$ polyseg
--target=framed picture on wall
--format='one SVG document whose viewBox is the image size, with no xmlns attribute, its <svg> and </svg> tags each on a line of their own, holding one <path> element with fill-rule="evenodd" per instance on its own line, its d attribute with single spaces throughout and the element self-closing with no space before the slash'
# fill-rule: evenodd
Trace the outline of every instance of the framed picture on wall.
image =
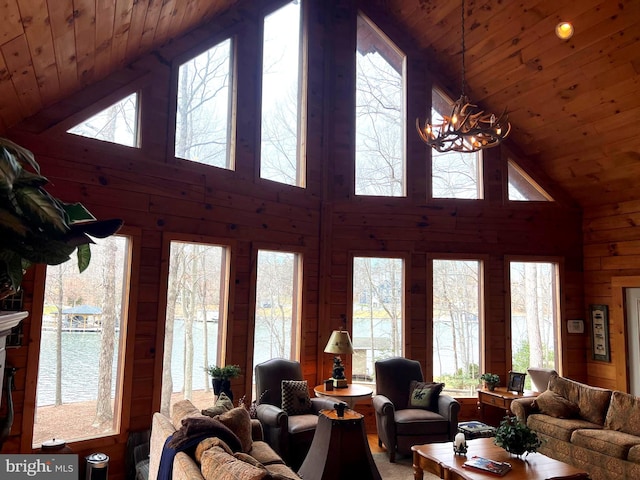
<svg viewBox="0 0 640 480">
<path fill-rule="evenodd" d="M 590 306 L 592 349 L 592 358 L 595 360 L 610 362 L 609 334 L 608 323 L 608 305 L 598 305 L 594 304 Z"/>
</svg>

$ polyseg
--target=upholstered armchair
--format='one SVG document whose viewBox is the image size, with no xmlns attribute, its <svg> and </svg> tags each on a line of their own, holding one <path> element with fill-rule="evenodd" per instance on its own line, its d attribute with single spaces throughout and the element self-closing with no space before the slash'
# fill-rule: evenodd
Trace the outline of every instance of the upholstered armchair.
<svg viewBox="0 0 640 480">
<path fill-rule="evenodd" d="M 276 358 L 255 366 L 256 394 L 259 403 L 256 408 L 257 416 L 263 427 L 265 440 L 276 452 L 280 454 L 288 465 L 297 470 L 304 460 L 312 442 L 318 421 L 318 412 L 323 409 L 333 409 L 337 401 L 332 399 L 324 398 L 310 398 L 308 388 L 305 395 L 300 394 L 296 400 L 306 404 L 306 407 L 300 407 L 283 409 L 283 381 L 293 380 L 300 381 L 304 380 L 299 362 Z M 305 413 L 294 413 L 298 410 Z"/>
<path fill-rule="evenodd" d="M 457 431 L 458 415 L 461 406 L 454 398 L 440 393 L 437 384 L 434 391 L 429 384 L 422 389 L 426 392 L 434 392 L 430 401 L 422 406 L 410 405 L 412 397 L 412 381 L 423 382 L 423 373 L 419 362 L 401 357 L 394 357 L 375 362 L 376 392 L 372 402 L 375 412 L 379 446 L 385 446 L 389 454 L 390 462 L 394 462 L 396 453 L 403 455 L 411 455 L 411 446 L 419 444 L 452 441 Z"/>
</svg>

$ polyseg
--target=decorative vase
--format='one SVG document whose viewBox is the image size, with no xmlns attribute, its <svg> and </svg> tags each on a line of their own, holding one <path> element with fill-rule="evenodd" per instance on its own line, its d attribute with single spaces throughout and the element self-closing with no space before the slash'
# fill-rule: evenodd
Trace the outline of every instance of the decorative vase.
<svg viewBox="0 0 640 480">
<path fill-rule="evenodd" d="M 219 397 L 220 393 L 225 393 L 230 400 L 233 401 L 233 394 L 231 390 L 230 381 L 229 379 L 212 378 L 212 384 L 215 395 Z"/>
</svg>

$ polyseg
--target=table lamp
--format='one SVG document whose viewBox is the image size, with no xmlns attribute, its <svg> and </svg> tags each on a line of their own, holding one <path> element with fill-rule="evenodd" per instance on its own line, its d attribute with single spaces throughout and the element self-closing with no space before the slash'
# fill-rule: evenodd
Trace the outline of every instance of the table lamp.
<svg viewBox="0 0 640 480">
<path fill-rule="evenodd" d="M 354 352 L 353 346 L 348 332 L 343 330 L 334 330 L 331 335 L 323 352 L 334 354 L 332 377 L 334 388 L 345 388 L 349 385 L 344 375 L 344 366 L 339 355 L 342 354 L 353 354 Z"/>
</svg>

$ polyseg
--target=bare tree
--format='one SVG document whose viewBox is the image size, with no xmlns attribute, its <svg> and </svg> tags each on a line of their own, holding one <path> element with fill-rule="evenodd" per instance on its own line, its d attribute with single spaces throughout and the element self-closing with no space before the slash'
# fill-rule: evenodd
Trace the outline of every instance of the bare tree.
<svg viewBox="0 0 640 480">
<path fill-rule="evenodd" d="M 117 248 L 114 237 L 110 237 L 104 241 L 103 252 L 103 279 L 102 283 L 103 299 L 102 305 L 99 364 L 98 391 L 96 407 L 96 414 L 93 424 L 99 425 L 113 420 L 113 413 L 111 399 L 113 361 L 116 337 L 116 320 L 117 316 L 116 307 L 116 260 Z"/>
</svg>

